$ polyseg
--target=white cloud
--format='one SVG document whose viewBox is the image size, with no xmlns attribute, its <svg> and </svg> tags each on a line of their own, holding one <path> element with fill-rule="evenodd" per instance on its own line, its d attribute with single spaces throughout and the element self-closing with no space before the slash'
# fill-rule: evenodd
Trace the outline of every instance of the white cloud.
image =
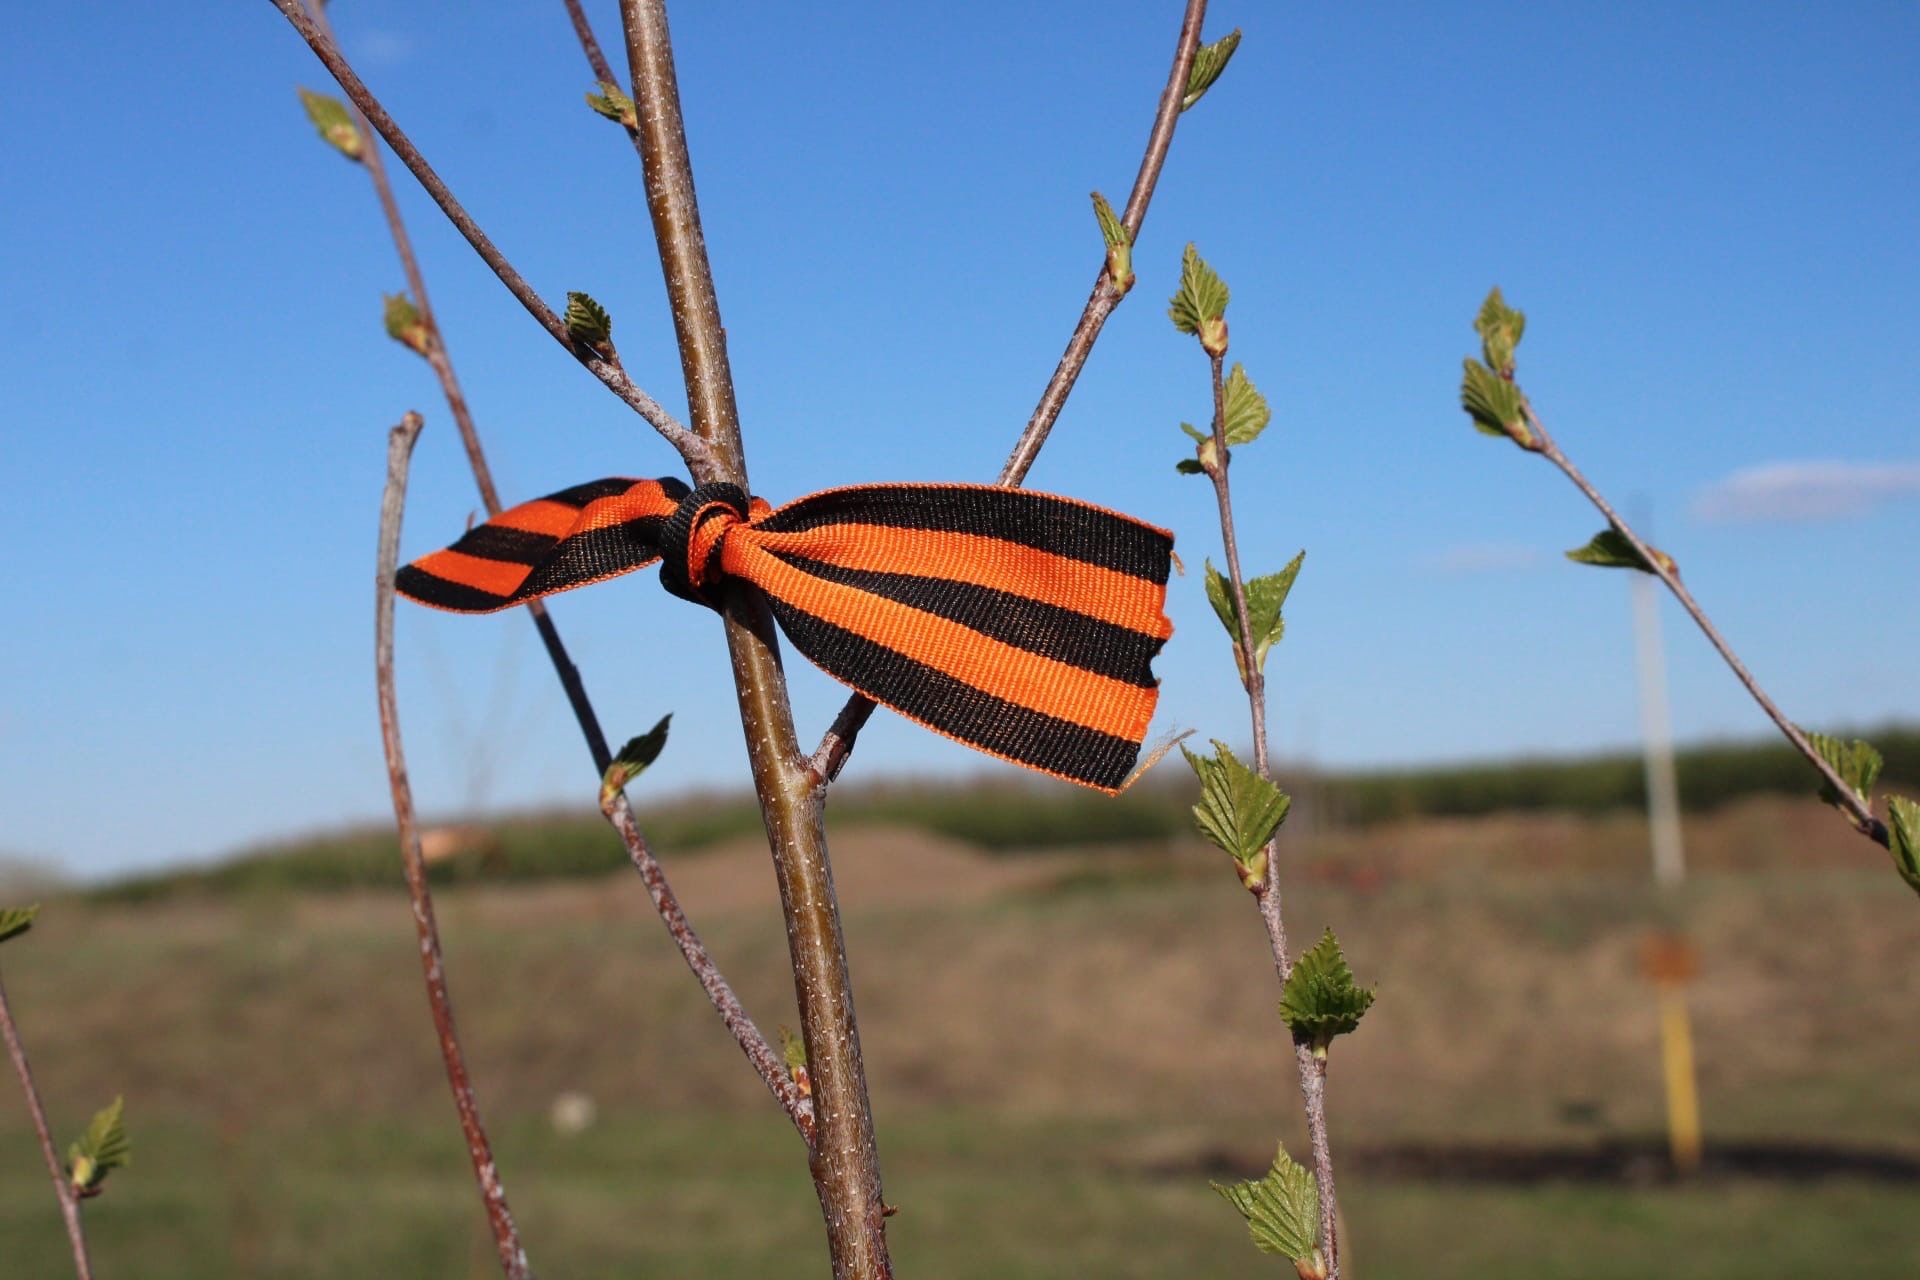
<svg viewBox="0 0 1920 1280">
<path fill-rule="evenodd" d="M 412 55 L 413 41 L 408 35 L 387 29 L 375 28 L 360 33 L 355 43 L 361 60 L 366 63 L 381 65 L 396 65 L 404 62 Z"/>
<path fill-rule="evenodd" d="M 1444 574 L 1457 575 L 1514 571 L 1536 568 L 1541 562 L 1542 556 L 1536 548 L 1522 544 L 1502 543 L 1457 544 L 1424 554 L 1418 561 L 1423 568 Z"/>
<path fill-rule="evenodd" d="M 1837 519 L 1862 514 L 1884 503 L 1920 495 L 1920 462 L 1856 463 L 1833 461 L 1779 462 L 1743 469 L 1697 493 L 1692 510 L 1699 519 L 1717 522 L 1801 522 Z"/>
</svg>

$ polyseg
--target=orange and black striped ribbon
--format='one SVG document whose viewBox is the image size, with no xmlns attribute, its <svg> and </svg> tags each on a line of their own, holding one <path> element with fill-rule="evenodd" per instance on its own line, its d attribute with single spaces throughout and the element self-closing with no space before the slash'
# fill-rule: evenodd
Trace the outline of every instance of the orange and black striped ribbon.
<svg viewBox="0 0 1920 1280">
<path fill-rule="evenodd" d="M 774 509 L 725 482 L 690 491 L 681 481 L 614 478 L 582 485 L 512 508 L 398 572 L 397 590 L 422 604 L 462 612 L 492 612 L 662 561 L 661 582 L 673 593 L 718 608 L 722 580 L 735 577 L 760 589 L 795 648 L 822 669 L 874 701 L 978 750 L 1097 789 L 1117 791 L 1133 767 L 1155 705 L 1158 685 L 1149 665 L 1172 631 L 1164 610 L 1172 534 L 1109 510 L 1054 495 L 988 486 L 925 484 L 857 486 L 822 491 Z"/>
</svg>

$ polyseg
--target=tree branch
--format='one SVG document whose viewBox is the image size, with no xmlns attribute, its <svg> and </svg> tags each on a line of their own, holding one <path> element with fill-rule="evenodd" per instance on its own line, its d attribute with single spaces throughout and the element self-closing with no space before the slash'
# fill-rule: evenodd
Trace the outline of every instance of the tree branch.
<svg viewBox="0 0 1920 1280">
<path fill-rule="evenodd" d="M 596 38 L 579 0 L 563 0 L 582 50 L 597 83 L 619 86 L 620 79 L 613 70 Z M 645 152 L 638 129 L 623 129 L 644 167 Z"/>
<path fill-rule="evenodd" d="M 1531 404 L 1523 395 L 1522 406 L 1529 429 L 1537 435 L 1540 453 L 1554 463 L 1616 529 L 1672 593 L 1752 697 L 1790 743 L 1810 763 L 1835 792 L 1848 819 L 1858 832 L 1886 848 L 1890 839 L 1888 829 L 1768 695 L 1718 631 L 1677 573 L 1636 533 L 1563 452 L 1540 421 Z"/>
<path fill-rule="evenodd" d="M 807 1141 L 811 1142 L 813 1105 L 799 1091 L 776 1054 L 741 1007 L 736 996 L 700 942 L 622 795 L 608 818 L 621 837 L 663 923 L 731 1033 Z M 364 141 L 363 156 L 421 319 L 429 334 L 429 358 L 461 435 L 476 483 L 490 516 L 503 509 L 477 431 L 427 296 L 425 281 L 386 176 L 372 131 L 356 107 L 352 110 Z M 603 777 L 612 757 L 607 740 L 580 676 L 542 600 L 527 605 L 589 749 L 597 775 Z M 307 8 L 330 44 L 335 40 L 323 8 Z"/>
<path fill-rule="evenodd" d="M 752 774 L 779 879 L 817 1120 L 809 1167 L 823 1211 L 836 1280 L 887 1280 L 892 1274 L 885 1241 L 884 1206 L 868 1095 L 818 792 L 811 784 L 798 746 L 769 610 L 757 592 L 736 586 L 728 592 L 725 627 Z M 726 480 L 749 490 L 724 333 L 701 227 L 664 5 L 660 0 L 621 0 L 641 143 L 647 200 L 674 318 L 694 429 L 710 448 L 710 465 L 694 472 L 700 481 Z"/>
<path fill-rule="evenodd" d="M 1237 636 L 1243 684 L 1248 696 L 1255 770 L 1261 777 L 1271 780 L 1264 675 L 1257 659 L 1244 580 L 1239 559 L 1229 483 L 1230 454 L 1226 436 L 1224 404 L 1223 354 L 1210 354 L 1213 402 L 1212 435 L 1214 460 L 1205 466 L 1215 491 L 1232 595 L 1238 622 Z M 1319 1197 L 1321 1241 L 1329 1267 L 1328 1280 L 1340 1280 L 1337 1203 L 1325 1104 L 1326 1064 L 1307 1043 L 1295 1043 L 1295 1054 Z M 1284 989 L 1293 968 L 1283 919 L 1278 830 L 1265 846 L 1266 876 L 1252 886 L 1268 937 L 1278 979 Z"/>
<path fill-rule="evenodd" d="M 569 353 L 655 428 L 679 453 L 695 475 L 708 463 L 707 446 L 631 380 L 617 358 L 608 358 L 572 340 L 563 320 L 540 298 L 468 214 L 434 170 L 363 83 L 330 38 L 314 22 L 304 8 L 305 0 L 271 0 L 314 52 L 368 123 L 384 138 L 455 227 L 526 310 Z"/>
<path fill-rule="evenodd" d="M 1088 360 L 1105 323 L 1126 294 L 1114 285 L 1104 259 L 1088 300 L 1038 404 L 995 481 L 1001 487 L 1020 487 L 1038 455 Z M 1187 0 L 1169 78 L 1159 99 L 1148 142 L 1121 221 L 1135 242 L 1166 160 L 1187 88 L 1194 52 L 1198 48 L 1207 0 Z M 844 704 L 809 760 L 809 774 L 819 786 L 835 780 L 850 755 L 858 734 L 874 711 L 875 703 L 856 693 Z M 578 0 L 566 0 L 571 8 Z"/>
<path fill-rule="evenodd" d="M 597 83 L 617 86 L 620 82 L 606 58 L 594 34 L 590 23 L 579 0 L 563 0 L 571 23 Z"/>
<path fill-rule="evenodd" d="M 71 1248 L 77 1280 L 92 1280 L 92 1271 L 83 1227 L 79 1200 L 72 1187 L 55 1145 L 42 1101 L 34 1081 L 26 1051 L 13 1018 L 3 985 L 0 985 L 0 1035 L 4 1040 L 27 1102 L 29 1112 L 55 1191 Z"/>
<path fill-rule="evenodd" d="M 349 105 L 363 142 L 362 160 L 378 200 L 419 317 L 429 336 L 426 357 L 438 380 L 451 415 L 458 430 L 483 504 L 490 517 L 503 509 L 472 415 L 456 376 L 443 334 L 439 328 L 423 275 L 385 171 L 382 154 L 372 129 L 357 106 Z M 612 757 L 606 738 L 580 676 L 542 600 L 526 604 L 599 771 L 603 774 Z M 316 0 L 303 0 L 305 10 L 330 46 L 338 47 L 323 5 Z"/>
<path fill-rule="evenodd" d="M 746 1057 L 811 1148 L 815 1132 L 815 1109 L 811 1098 L 802 1093 L 783 1062 L 758 1029 L 713 961 L 681 908 L 645 838 L 639 830 L 624 792 L 603 806 L 603 814 L 621 838 L 675 944 Z"/>
<path fill-rule="evenodd" d="M 533 1274 L 517 1233 L 473 1091 L 455 1025 L 431 895 L 418 833 L 399 729 L 393 667 L 393 618 L 394 584 L 409 459 L 424 420 L 411 411 L 389 435 L 387 480 L 382 500 L 376 580 L 376 673 L 382 738 L 424 980 L 444 1066 L 500 1261 L 508 1280 L 527 1280 Z"/>
<path fill-rule="evenodd" d="M 1104 262 L 1087 303 L 1062 356 L 1033 413 L 995 483 L 1003 487 L 1020 486 L 1066 402 L 1105 323 L 1123 298 Z M 1135 243 L 1167 156 L 1188 86 L 1193 56 L 1199 44 L 1207 0 L 1187 0 L 1169 76 L 1159 100 L 1148 143 L 1121 219 Z"/>
</svg>

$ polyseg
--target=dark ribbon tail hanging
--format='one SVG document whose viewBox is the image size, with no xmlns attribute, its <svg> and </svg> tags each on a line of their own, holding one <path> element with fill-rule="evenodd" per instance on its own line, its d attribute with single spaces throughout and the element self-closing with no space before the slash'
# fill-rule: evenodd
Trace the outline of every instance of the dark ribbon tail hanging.
<svg viewBox="0 0 1920 1280">
<path fill-rule="evenodd" d="M 490 612 L 663 561 L 662 584 L 684 598 L 719 607 L 724 580 L 736 578 L 761 590 L 795 649 L 839 681 L 935 731 L 992 755 L 1100 790 L 1117 791 L 1136 761 L 1158 694 L 1150 663 L 1172 631 L 1163 609 L 1173 541 L 1170 533 L 1117 513 L 1058 496 L 986 486 L 913 484 L 857 486 L 820 492 L 775 509 L 725 483 L 692 490 L 672 479 L 597 481 L 513 508 L 399 572 L 398 589 L 421 603 L 462 612 Z"/>
</svg>

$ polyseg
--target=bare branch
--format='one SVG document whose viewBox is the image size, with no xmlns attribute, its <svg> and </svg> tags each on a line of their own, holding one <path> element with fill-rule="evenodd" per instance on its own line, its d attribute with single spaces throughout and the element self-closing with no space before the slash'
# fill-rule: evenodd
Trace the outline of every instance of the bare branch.
<svg viewBox="0 0 1920 1280">
<path fill-rule="evenodd" d="M 1836 793 L 1848 819 L 1857 831 L 1886 848 L 1891 838 L 1887 827 L 1871 810 L 1770 697 L 1727 643 L 1680 578 L 1677 571 L 1638 535 L 1563 452 L 1540 421 L 1529 400 L 1522 396 L 1521 404 L 1530 430 L 1538 436 L 1539 451 L 1559 468 L 1633 548 L 1680 603 L 1751 696 L 1791 744 L 1808 761 Z"/>
<path fill-rule="evenodd" d="M 439 329 L 422 272 L 384 168 L 384 160 L 371 128 L 357 106 L 349 106 L 364 142 L 362 157 L 403 270 L 416 311 L 429 336 L 426 357 L 437 378 L 463 444 L 482 502 L 490 517 L 503 509 L 469 406 L 456 376 L 443 332 Z M 603 772 L 612 758 L 605 735 L 577 670 L 543 602 L 536 600 L 526 605 L 595 761 L 596 772 Z M 314 0 L 304 0 L 306 11 L 329 44 L 338 47 L 323 5 Z"/>
<path fill-rule="evenodd" d="M 382 500 L 376 580 L 376 671 L 382 739 L 424 980 L 444 1066 L 499 1257 L 508 1280 L 528 1280 L 532 1273 L 517 1233 L 473 1091 L 454 1020 L 432 900 L 417 829 L 399 729 L 393 669 L 393 609 L 395 576 L 409 459 L 424 420 L 410 411 L 389 436 L 388 473 Z"/>
<path fill-rule="evenodd" d="M 620 80 L 607 60 L 596 38 L 579 0 L 563 0 L 582 50 L 597 83 L 618 85 Z M 645 165 L 645 151 L 638 129 L 624 129 L 636 155 Z"/>
<path fill-rule="evenodd" d="M 472 219 L 422 155 L 359 78 L 331 39 L 316 25 L 304 7 L 305 0 L 272 0 L 324 65 L 364 118 L 386 141 L 464 237 L 518 301 L 561 346 L 655 428 L 679 452 L 691 472 L 698 476 L 709 463 L 707 446 L 631 380 L 617 358 L 609 358 L 573 341 L 563 321 L 537 294 Z"/>
<path fill-rule="evenodd" d="M 1255 771 L 1271 781 L 1264 675 L 1257 657 L 1251 627 L 1251 616 L 1238 551 L 1229 480 L 1231 458 L 1226 435 L 1222 354 L 1211 354 L 1213 460 L 1203 463 L 1215 489 L 1229 581 L 1236 614 L 1243 683 L 1248 696 Z M 1337 1202 L 1325 1105 L 1326 1063 L 1305 1043 L 1295 1043 L 1295 1054 L 1319 1197 L 1321 1242 L 1327 1259 L 1329 1280 L 1340 1280 Z M 1284 988 L 1293 968 L 1283 919 L 1278 830 L 1266 845 L 1266 878 L 1252 885 L 1268 937 L 1278 979 Z"/>
<path fill-rule="evenodd" d="M 802 1137 L 811 1147 L 815 1128 L 815 1109 L 810 1097 L 803 1095 L 784 1063 L 752 1021 L 685 916 L 644 836 L 639 830 L 624 792 L 603 806 L 603 813 L 621 838 L 675 944 L 750 1063 L 793 1122 Z"/>
<path fill-rule="evenodd" d="M 92 1280 L 92 1271 L 82 1221 L 79 1200 L 72 1187 L 55 1145 L 42 1101 L 35 1084 L 27 1055 L 9 1006 L 4 988 L 0 984 L 0 1030 L 25 1096 L 29 1112 L 55 1191 L 68 1236 L 78 1280 Z"/>
<path fill-rule="evenodd" d="M 735 586 L 726 600 L 725 628 L 753 778 L 781 887 L 799 1014 L 818 1115 L 810 1168 L 823 1213 L 836 1280 L 886 1280 L 892 1273 L 885 1242 L 885 1213 L 870 1106 L 823 820 L 821 794 L 811 785 L 799 750 L 769 609 L 759 593 Z M 662 0 L 622 0 L 622 16 L 638 120 L 648 206 L 674 319 L 694 429 L 712 448 L 712 465 L 699 479 L 728 481 L 749 488 L 723 327 L 702 231 L 684 128 L 667 18 Z"/>
<path fill-rule="evenodd" d="M 597 83 L 619 85 L 619 80 L 605 57 L 579 0 L 563 0 L 573 27 Z"/>
<path fill-rule="evenodd" d="M 1105 323 L 1125 295 L 1116 288 L 1104 260 L 1091 293 L 1063 355 L 995 482 L 1004 487 L 1020 487 L 1064 406 Z M 1207 0 L 1188 0 L 1167 82 L 1158 101 L 1154 123 L 1121 221 L 1132 238 L 1137 238 L 1166 159 L 1187 88 L 1194 52 L 1199 44 Z M 872 714 L 876 704 L 856 693 L 843 705 L 808 762 L 809 773 L 816 785 L 823 786 L 835 780 L 851 754 L 858 734 Z"/>
<path fill-rule="evenodd" d="M 1059 363 L 1029 421 L 995 483 L 1013 488 L 1021 484 L 1059 415 L 1105 323 L 1124 295 L 1115 287 L 1104 261 L 1090 296 Z M 1161 95 L 1145 152 L 1121 220 L 1136 242 L 1168 153 L 1187 89 L 1194 52 L 1199 45 L 1207 0 L 1188 0 L 1169 77 Z"/>
<path fill-rule="evenodd" d="M 812 1105 L 797 1089 L 781 1062 L 744 1010 L 695 934 L 664 873 L 621 796 L 618 814 L 608 814 L 623 840 L 659 915 L 726 1025 L 807 1141 L 812 1137 Z M 454 373 L 451 358 L 429 302 L 424 278 L 386 176 L 371 129 L 356 108 L 353 114 L 366 143 L 362 153 L 421 319 L 430 336 L 428 357 L 462 437 L 476 484 L 490 516 L 503 509 L 472 416 Z M 597 776 L 603 776 L 612 759 L 609 745 L 581 678 L 543 602 L 535 600 L 525 606 L 534 621 L 593 758 Z M 308 11 L 331 44 L 335 40 L 323 10 L 309 2 Z"/>
</svg>

